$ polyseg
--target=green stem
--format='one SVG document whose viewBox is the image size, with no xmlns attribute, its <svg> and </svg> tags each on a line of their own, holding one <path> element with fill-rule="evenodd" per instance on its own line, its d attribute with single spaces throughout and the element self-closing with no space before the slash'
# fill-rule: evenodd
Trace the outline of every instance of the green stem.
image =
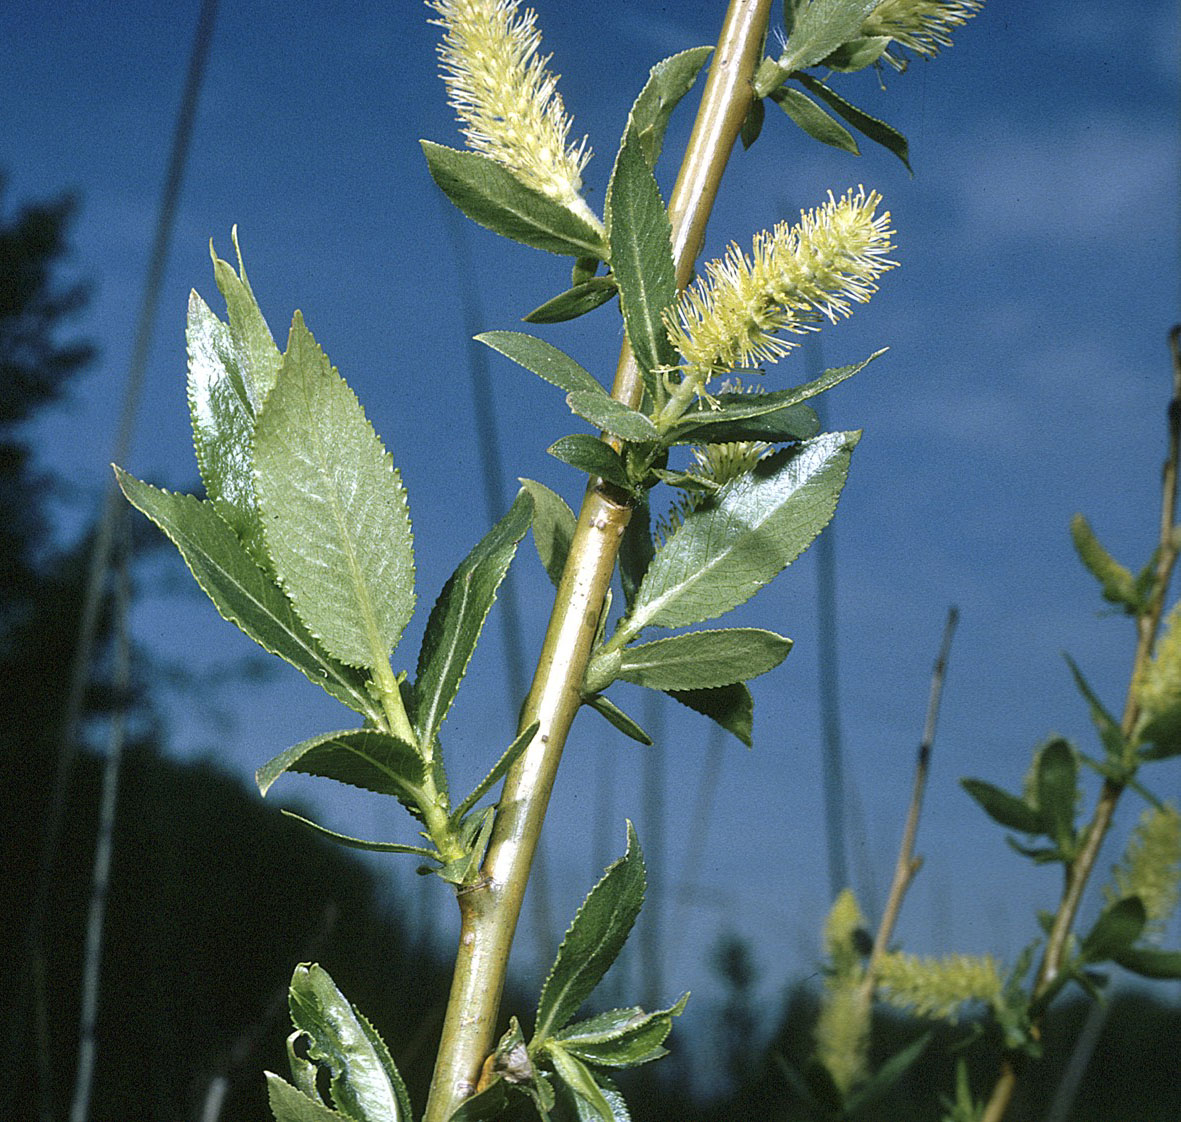
<svg viewBox="0 0 1181 1122">
<path fill-rule="evenodd" d="M 493 1047 L 495 1028 L 511 945 L 546 809 L 568 732 L 581 702 L 581 687 L 621 539 L 632 509 L 599 480 L 592 480 L 585 496 L 521 725 L 540 722 L 534 740 L 507 775 L 481 880 L 460 892 L 461 934 L 449 1002 L 424 1122 L 444 1122 L 477 1087 L 482 1063 Z M 669 206 L 677 281 L 682 287 L 690 278 L 724 169 L 752 99 L 750 83 L 769 20 L 771 0 L 730 0 L 695 125 Z M 613 396 L 635 408 L 644 390 L 639 370 L 625 341 L 617 368 Z"/>
<path fill-rule="evenodd" d="M 382 709 L 388 725 L 388 731 L 412 746 L 418 746 L 417 737 L 407 715 L 398 684 L 392 670 L 387 662 L 381 661 L 375 670 L 373 680 L 378 688 L 381 697 Z"/>
<path fill-rule="evenodd" d="M 1168 450 L 1162 476 L 1162 499 L 1156 571 L 1152 598 L 1137 620 L 1137 643 L 1121 725 L 1123 736 L 1130 739 L 1141 714 L 1136 687 L 1152 654 L 1163 613 L 1166 594 L 1178 556 L 1175 531 L 1179 472 L 1181 468 L 1181 327 L 1174 327 L 1169 335 L 1173 368 L 1173 393 L 1168 410 Z M 1126 784 L 1107 779 L 1104 783 L 1090 821 L 1084 831 L 1080 851 L 1067 868 L 1065 885 L 1033 988 L 1033 1001 L 1046 997 L 1057 982 L 1084 892 Z M 1017 1084 L 1017 1068 L 1006 1056 L 980 1122 L 1000 1122 L 1006 1112 Z M 1040 1032 L 1040 1019 L 1033 1026 L 1034 1035 Z"/>
</svg>

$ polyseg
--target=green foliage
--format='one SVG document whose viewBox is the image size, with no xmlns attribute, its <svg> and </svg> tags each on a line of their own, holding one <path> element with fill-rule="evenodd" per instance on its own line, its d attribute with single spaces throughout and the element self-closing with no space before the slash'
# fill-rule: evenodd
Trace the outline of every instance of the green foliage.
<svg viewBox="0 0 1181 1122">
<path fill-rule="evenodd" d="M 1076 550 L 1084 565 L 1100 583 L 1104 599 L 1120 607 L 1129 615 L 1137 615 L 1144 609 L 1145 591 L 1127 568 L 1115 561 L 1098 540 L 1083 514 L 1075 514 L 1070 525 L 1071 536 Z"/>
<path fill-rule="evenodd" d="M 576 523 L 575 516 L 566 502 L 548 487 L 535 481 L 523 479 L 521 483 L 533 498 L 532 536 L 540 560 L 555 588 L 559 585 L 573 537 Z"/>
<path fill-rule="evenodd" d="M 792 641 L 769 631 L 755 628 L 735 628 L 715 631 L 699 631 L 627 647 L 622 650 L 617 676 L 638 685 L 661 690 L 685 690 L 708 689 L 729 685 L 755 677 L 779 665 L 791 649 Z"/>
<path fill-rule="evenodd" d="M 771 98 L 798 127 L 815 140 L 856 155 L 860 154 L 857 143 L 852 134 L 808 96 L 800 91 L 789 86 L 781 86 L 770 94 Z"/>
</svg>

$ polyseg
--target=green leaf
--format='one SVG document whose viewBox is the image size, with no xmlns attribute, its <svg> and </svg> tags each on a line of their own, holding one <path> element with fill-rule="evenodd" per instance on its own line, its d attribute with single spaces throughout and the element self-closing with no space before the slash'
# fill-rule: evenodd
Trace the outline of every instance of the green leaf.
<svg viewBox="0 0 1181 1122">
<path fill-rule="evenodd" d="M 797 74 L 795 78 L 811 92 L 825 102 L 839 115 L 869 139 L 885 148 L 897 157 L 913 173 L 909 160 L 908 141 L 904 135 L 884 122 L 855 106 L 837 94 L 827 86 L 806 74 Z"/>
<path fill-rule="evenodd" d="M 675 107 L 693 86 L 699 73 L 714 48 L 702 46 L 688 49 L 663 59 L 651 69 L 645 85 L 633 104 L 629 116 L 627 130 L 635 135 L 640 141 L 644 158 L 650 168 L 654 168 L 659 157 L 668 122 Z"/>
<path fill-rule="evenodd" d="M 1126 742 L 1119 724 L 1106 709 L 1092 689 L 1075 662 L 1069 655 L 1065 656 L 1077 687 L 1087 703 L 1092 721 L 1096 727 L 1109 759 L 1120 764 L 1125 760 Z"/>
<path fill-rule="evenodd" d="M 290 1011 L 294 1024 L 309 1037 L 309 1056 L 329 1067 L 331 1094 L 336 1107 L 357 1122 L 411 1122 L 412 1112 L 406 1089 L 383 1041 L 369 1023 L 341 994 L 326 971 L 314 963 L 296 967 L 289 992 Z"/>
<path fill-rule="evenodd" d="M 763 394 L 717 394 L 718 408 L 713 408 L 708 402 L 698 401 L 687 410 L 665 436 L 665 440 L 672 443 L 693 443 L 722 442 L 723 436 L 715 436 L 710 430 L 716 425 L 723 431 L 727 425 L 753 418 L 778 414 L 824 392 L 859 372 L 886 351 L 882 348 L 860 363 L 824 371 L 817 379 L 795 388 Z"/>
<path fill-rule="evenodd" d="M 284 750 L 257 770 L 256 780 L 260 793 L 265 796 L 275 781 L 288 771 L 320 776 L 382 794 L 393 795 L 416 810 L 424 778 L 424 762 L 414 748 L 392 735 L 379 729 L 364 728 L 319 734 Z"/>
<path fill-rule="evenodd" d="M 822 60 L 825 67 L 847 73 L 856 72 L 876 63 L 890 46 L 891 36 L 869 36 L 850 40 Z M 806 75 L 796 75 L 802 80 Z"/>
<path fill-rule="evenodd" d="M 533 501 L 529 491 L 521 489 L 509 511 L 480 541 L 460 564 L 445 584 L 427 622 L 418 660 L 414 690 L 414 726 L 420 745 L 427 746 L 433 743 L 462 682 L 483 626 L 520 541 L 528 530 L 532 519 Z"/>
<path fill-rule="evenodd" d="M 847 475 L 850 457 L 860 435 L 856 432 L 828 433 L 764 458 L 755 468 L 691 511 L 656 554 L 640 586 L 626 629 L 634 635 L 646 626 L 681 627 L 716 617 L 744 602 L 798 557 L 831 518 Z"/>
<path fill-rule="evenodd" d="M 252 560 L 238 538 L 210 502 L 152 487 L 115 467 L 117 479 L 127 499 L 157 525 L 177 547 L 196 580 L 223 616 L 266 650 L 290 662 L 307 677 L 343 703 L 372 720 L 380 715 L 359 673 L 329 655 L 296 616 L 287 597 Z"/>
<path fill-rule="evenodd" d="M 1140 748 L 1139 755 L 1142 760 L 1160 760 L 1170 758 L 1181 754 L 1181 704 L 1175 704 L 1154 716 L 1137 729 L 1137 740 L 1149 746 Z"/>
<path fill-rule="evenodd" d="M 881 0 L 813 0 L 807 6 L 797 10 L 792 28 L 779 64 L 787 73 L 815 66 L 847 42 L 858 38 L 867 17 Z"/>
<path fill-rule="evenodd" d="M 218 258 L 210 242 L 210 250 L 216 283 L 226 303 L 230 337 L 253 413 L 257 414 L 277 379 L 282 359 L 250 286 L 242 258 L 235 225 L 231 234 L 239 267 L 237 275 L 229 263 Z"/>
<path fill-rule="evenodd" d="M 1144 977 L 1160 979 L 1181 979 L 1181 951 L 1170 951 L 1151 948 L 1141 948 L 1129 947 L 1111 954 L 1114 961 L 1125 968 Z"/>
<path fill-rule="evenodd" d="M 266 1075 L 269 1105 L 276 1122 L 357 1122 L 311 1098 L 278 1076 L 268 1071 Z"/>
<path fill-rule="evenodd" d="M 621 584 L 627 608 L 630 612 L 637 591 L 655 553 L 655 548 L 650 529 L 650 511 L 646 497 L 634 506 L 620 546 L 618 557 Z"/>
<path fill-rule="evenodd" d="M 1039 811 L 1020 798 L 984 781 L 975 779 L 961 779 L 961 784 L 965 790 L 993 820 L 1006 827 L 1025 834 L 1036 835 L 1045 833 L 1045 822 Z"/>
<path fill-rule="evenodd" d="M 849 1095 L 845 1102 L 845 1109 L 850 1115 L 879 1099 L 891 1089 L 919 1058 L 930 1042 L 933 1034 L 928 1032 L 900 1050 L 883 1063 L 879 1069 L 865 1082 L 855 1088 Z"/>
<path fill-rule="evenodd" d="M 515 241 L 556 254 L 581 258 L 591 256 L 607 262 L 610 254 L 599 231 L 578 214 L 522 182 L 494 160 L 481 154 L 460 151 L 422 140 L 421 144 L 431 176 L 456 207 L 478 224 Z"/>
<path fill-rule="evenodd" d="M 408 506 L 400 477 L 351 390 L 338 375 L 296 311 L 280 376 L 259 416 L 255 436 L 256 485 L 267 544 L 278 576 L 302 620 L 332 655 L 347 664 L 372 669 L 385 665 L 414 609 L 414 562 Z"/>
<path fill-rule="evenodd" d="M 604 1096 L 591 1071 L 578 1059 L 563 1048 L 550 1041 L 547 1047 L 547 1052 L 554 1065 L 555 1073 L 577 1098 L 583 1099 L 601 1122 L 616 1122 L 617 1114 Z"/>
<path fill-rule="evenodd" d="M 744 150 L 748 150 L 757 140 L 761 133 L 765 120 L 765 104 L 763 98 L 757 98 L 752 101 L 740 130 L 740 137 Z"/>
<path fill-rule="evenodd" d="M 1138 614 L 1143 604 L 1136 580 L 1127 568 L 1115 561 L 1097 539 L 1086 518 L 1080 513 L 1076 513 L 1071 520 L 1070 531 L 1075 548 L 1083 564 L 1100 583 L 1104 599 L 1123 608 L 1129 614 Z"/>
<path fill-rule="evenodd" d="M 632 350 L 645 376 L 650 394 L 655 392 L 655 369 L 674 365 L 677 358 L 669 343 L 661 313 L 676 300 L 677 290 L 671 246 L 671 227 L 656 181 L 641 151 L 641 141 L 629 131 L 620 149 L 608 190 L 606 212 L 613 274 L 619 287 L 622 313 Z"/>
<path fill-rule="evenodd" d="M 1066 856 L 1072 851 L 1075 837 L 1074 823 L 1078 794 L 1077 777 L 1078 767 L 1074 752 L 1069 744 L 1061 738 L 1055 738 L 1044 747 L 1038 757 L 1036 784 L 1038 806 L 1045 832 Z"/>
<path fill-rule="evenodd" d="M 547 301 L 523 317 L 524 322 L 542 324 L 564 322 L 580 317 L 608 302 L 619 291 L 613 276 L 596 276 L 574 286 Z"/>
<path fill-rule="evenodd" d="M 534 721 L 519 733 L 485 777 L 462 802 L 452 814 L 452 821 L 460 821 L 503 776 L 530 743 L 539 726 L 539 722 Z"/>
<path fill-rule="evenodd" d="M 1079 955 L 1082 961 L 1089 963 L 1106 961 L 1129 950 L 1142 933 L 1147 921 L 1144 905 L 1138 896 L 1130 896 L 1119 900 L 1103 910 L 1093 927 L 1080 944 Z"/>
<path fill-rule="evenodd" d="M 587 896 L 567 932 L 541 991 L 534 1040 L 544 1041 L 569 1022 L 597 985 L 622 948 L 642 905 L 646 886 L 646 875 L 642 855 L 631 821 L 627 825 L 627 849 L 624 856 L 612 864 Z"/>
<path fill-rule="evenodd" d="M 623 1068 L 637 1066 L 659 1058 L 668 1053 L 662 1046 L 670 1031 L 672 1018 L 682 1014 L 689 996 L 687 992 L 670 1008 L 647 1013 L 639 1007 L 615 1009 L 566 1027 L 556 1034 L 555 1038 L 567 1052 L 587 1062 L 600 1066 Z"/>
<path fill-rule="evenodd" d="M 631 739 L 650 747 L 655 741 L 629 716 L 604 695 L 596 693 L 584 696 L 584 703 L 599 713 L 618 730 Z"/>
<path fill-rule="evenodd" d="M 450 1116 L 448 1122 L 489 1122 L 500 1117 L 507 1108 L 509 1101 L 508 1091 L 504 1080 L 498 1077 L 482 1091 L 465 1100 Z"/>
<path fill-rule="evenodd" d="M 769 96 L 806 134 L 823 143 L 856 155 L 860 154 L 858 146 L 852 134 L 807 96 L 798 90 L 787 86 L 782 86 L 772 92 Z"/>
<path fill-rule="evenodd" d="M 476 341 L 483 343 L 568 393 L 578 391 L 597 392 L 607 397 L 606 392 L 595 378 L 570 356 L 548 343 L 527 333 L 504 331 L 488 331 L 475 336 Z"/>
<path fill-rule="evenodd" d="M 632 485 L 625 465 L 619 454 L 611 447 L 598 438 L 584 433 L 578 433 L 561 438 L 548 448 L 547 452 L 555 458 L 592 476 L 598 476 L 626 490 L 630 490 Z"/>
<path fill-rule="evenodd" d="M 805 404 L 795 404 L 752 416 L 710 420 L 690 428 L 678 428 L 671 443 L 697 445 L 746 441 L 761 441 L 769 444 L 802 441 L 817 435 L 821 429 L 816 412 Z M 748 395 L 716 395 L 720 411 L 726 411 L 730 399 Z"/>
<path fill-rule="evenodd" d="M 708 717 L 733 735 L 749 748 L 753 746 L 753 701 L 748 687 L 743 682 L 718 688 L 681 691 L 665 691 L 676 701 Z"/>
<path fill-rule="evenodd" d="M 195 451 L 207 495 L 261 569 L 270 569 L 254 489 L 251 450 L 254 427 L 254 412 L 242 368 L 242 361 L 228 326 L 222 323 L 194 290 L 190 296 L 186 329 L 188 360 L 187 390 Z"/>
<path fill-rule="evenodd" d="M 685 690 L 710 689 L 757 677 L 779 665 L 791 650 L 792 641 L 773 632 L 756 628 L 733 628 L 692 632 L 624 648 L 618 677 L 644 687 L 663 690 Z"/>
<path fill-rule="evenodd" d="M 640 442 L 657 440 L 659 434 L 649 417 L 612 398 L 600 387 L 593 391 L 575 391 L 567 394 L 567 403 L 574 413 L 589 421 L 596 427 L 628 441 Z"/>
<path fill-rule="evenodd" d="M 538 555 L 552 583 L 557 587 L 560 581 L 576 526 L 576 519 L 571 509 L 561 497 L 543 484 L 527 479 L 520 479 L 521 483 L 533 498 L 532 534 Z"/>
<path fill-rule="evenodd" d="M 283 809 L 281 813 L 322 836 L 345 847 L 370 852 L 399 853 L 417 856 L 424 859 L 439 860 L 438 854 L 433 850 L 424 847 L 403 844 L 371 841 L 357 838 L 331 830 L 287 809 Z"/>
</svg>

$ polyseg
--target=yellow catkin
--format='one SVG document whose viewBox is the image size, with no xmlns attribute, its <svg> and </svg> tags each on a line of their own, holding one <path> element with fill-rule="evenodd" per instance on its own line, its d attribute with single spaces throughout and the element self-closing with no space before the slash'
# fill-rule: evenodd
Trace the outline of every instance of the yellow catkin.
<svg viewBox="0 0 1181 1122">
<path fill-rule="evenodd" d="M 846 888 L 837 897 L 826 919 L 823 935 L 825 949 L 829 962 L 829 971 L 814 1032 L 815 1057 L 823 1064 L 842 1093 L 846 1093 L 866 1075 L 870 1030 L 870 1009 L 860 993 L 864 973 L 860 953 L 856 950 L 855 934 L 865 923 L 853 892 Z"/>
<path fill-rule="evenodd" d="M 519 11 L 519 0 L 425 0 L 442 18 L 433 21 L 445 29 L 439 48 L 440 69 L 469 147 L 499 162 L 525 184 L 573 210 L 601 230 L 602 226 L 581 197 L 582 173 L 591 154 L 585 139 L 576 144 L 567 144 L 571 124 L 557 89 L 557 77 L 547 69 L 550 56 L 538 56 L 541 39 L 533 10 Z"/>
<path fill-rule="evenodd" d="M 1181 603 L 1177 603 L 1170 612 L 1157 642 L 1152 660 L 1145 665 L 1134 686 L 1136 697 L 1141 709 L 1143 721 L 1147 722 L 1181 703 Z"/>
<path fill-rule="evenodd" d="M 977 956 L 954 954 L 938 958 L 927 958 L 899 952 L 883 955 L 878 964 L 878 985 L 881 996 L 896 1007 L 911 1010 L 920 1015 L 946 1019 L 954 1021 L 962 1004 L 972 1001 L 996 1004 L 1001 1000 L 1002 983 L 996 962 L 991 955 Z"/>
<path fill-rule="evenodd" d="M 1145 810 L 1130 838 L 1120 862 L 1112 869 L 1112 881 L 1105 887 L 1105 896 L 1110 904 L 1129 896 L 1138 896 L 1144 906 L 1148 921 L 1145 933 L 1151 939 L 1159 938 L 1181 899 L 1181 817 L 1176 806 L 1167 803 L 1159 807 L 1150 807 Z"/>
<path fill-rule="evenodd" d="M 983 5 L 983 0 L 882 0 L 869 15 L 862 27 L 862 35 L 872 37 L 888 37 L 900 46 L 926 57 L 934 57 L 941 47 L 952 46 L 951 32 L 978 13 Z M 906 69 L 906 60 L 887 51 L 883 56 L 896 70 Z"/>
</svg>

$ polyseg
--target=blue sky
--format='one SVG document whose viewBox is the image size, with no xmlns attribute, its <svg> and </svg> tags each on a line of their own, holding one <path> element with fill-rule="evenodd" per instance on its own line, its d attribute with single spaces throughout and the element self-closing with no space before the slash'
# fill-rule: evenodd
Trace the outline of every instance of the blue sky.
<svg viewBox="0 0 1181 1122">
<path fill-rule="evenodd" d="M 961 611 L 920 847 L 928 860 L 903 915 L 899 936 L 915 951 L 992 950 L 1009 959 L 1032 934 L 1032 908 L 1051 905 L 1057 874 L 1023 865 L 955 781 L 964 774 L 1015 785 L 1033 745 L 1052 731 L 1093 744 L 1060 652 L 1070 650 L 1113 709 L 1121 706 L 1133 639 L 1129 625 L 1104 613 L 1066 527 L 1083 509 L 1110 550 L 1137 567 L 1155 538 L 1168 373 L 1165 332 L 1178 317 L 1178 19 L 1174 4 L 1151 0 L 1132 16 L 1097 1 L 986 6 L 951 49 L 903 74 L 848 76 L 835 87 L 910 137 L 915 175 L 867 143 L 859 159 L 812 143 L 772 108 L 761 141 L 733 156 L 705 253 L 858 183 L 880 190 L 894 216 L 900 265 L 856 317 L 820 335 L 827 366 L 855 361 L 887 344 L 888 355 L 828 397 L 830 426 L 865 429 L 835 524 L 846 767 L 859 826 L 850 837 L 856 884 L 885 892 L 910 783 L 930 671 L 948 603 Z M 435 72 L 435 30 L 415 1 L 335 3 L 313 18 L 307 10 L 275 1 L 222 6 L 202 95 L 130 468 L 144 478 L 184 487 L 196 479 L 184 399 L 184 309 L 190 287 L 217 303 L 206 247 L 211 236 L 224 257 L 237 223 L 252 282 L 278 339 L 296 307 L 360 397 L 410 490 L 422 610 L 486 525 L 456 267 L 444 206 L 426 171 L 417 138 L 458 145 L 458 135 Z M 0 40 L 0 164 L 9 174 L 8 205 L 74 188 L 82 195 L 71 268 L 94 284 L 95 297 L 78 330 L 101 348 L 101 360 L 65 409 L 37 426 L 42 462 L 69 482 L 59 525 L 71 534 L 98 500 L 105 478 L 170 136 L 199 4 L 17 2 Z M 794 637 L 797 647 L 780 670 L 756 683 L 755 750 L 727 744 L 706 852 L 694 870 L 684 867 L 683 825 L 690 819 L 708 740 L 705 722 L 671 707 L 663 719 L 669 826 L 664 855 L 653 854 L 677 942 L 665 971 L 666 997 L 692 984 L 702 1011 L 717 994 L 703 965 L 707 949 L 723 931 L 751 940 L 764 993 L 811 971 L 826 902 L 817 708 L 815 574 L 810 554 L 759 595 L 735 622 L 764 624 Z M 596 152 L 585 178 L 597 207 L 630 101 L 652 64 L 670 52 L 714 40 L 722 3 L 613 0 L 589 6 L 539 3 L 545 44 L 578 136 L 585 132 Z M 546 837 L 554 915 L 567 918 L 592 882 L 607 800 L 617 851 L 629 816 L 645 842 L 641 753 L 592 714 L 579 716 L 557 786 Z M 349 723 L 347 714 L 293 671 L 224 688 L 216 695 L 225 719 L 178 696 L 168 699 L 175 750 L 213 756 L 244 775 L 297 739 Z M 510 494 L 518 475 L 559 489 L 572 504 L 581 493 L 580 479 L 544 454 L 549 443 L 579 426 L 559 395 L 506 361 L 492 361 L 496 419 Z M 250 652 L 251 645 L 185 589 L 178 560 L 155 567 L 163 582 L 148 589 L 135 614 L 136 633 L 147 648 L 212 671 Z M 474 776 L 506 744 L 519 699 L 506 695 L 500 629 L 494 617 L 444 735 L 457 777 Z M 566 284 L 568 264 L 468 227 L 484 328 L 504 328 Z M 410 820 L 399 809 L 293 780 L 288 790 L 319 800 L 325 822 L 354 834 L 408 840 Z M 609 381 L 619 341 L 619 318 L 609 308 L 544 336 Z M 537 651 L 550 591 L 530 546 L 516 566 L 527 654 Z M 681 110 L 658 173 L 670 185 L 692 110 Z M 454 923 L 446 890 L 433 882 L 431 911 L 448 952 Z M 771 388 L 805 381 L 801 351 L 767 373 Z M 413 623 L 394 662 L 412 664 L 423 619 Z M 393 873 L 406 898 L 423 890 L 403 865 Z M 1178 791 L 1181 770 L 1161 768 L 1159 786 Z M 668 902 L 685 887 L 690 902 L 671 918 Z M 619 690 L 619 701 L 640 717 L 644 701 Z"/>
</svg>

